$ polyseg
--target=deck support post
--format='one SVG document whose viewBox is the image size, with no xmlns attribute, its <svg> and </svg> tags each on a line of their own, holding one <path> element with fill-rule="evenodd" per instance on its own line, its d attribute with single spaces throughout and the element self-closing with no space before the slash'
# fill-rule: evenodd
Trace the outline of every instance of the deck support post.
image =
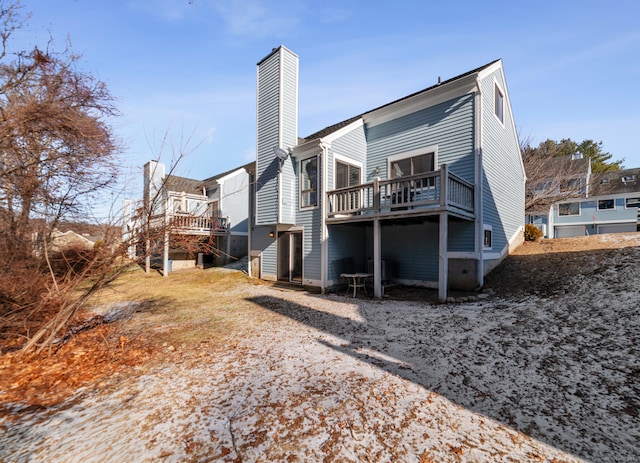
<svg viewBox="0 0 640 463">
<path fill-rule="evenodd" d="M 165 230 L 164 237 L 163 263 L 163 277 L 167 277 L 169 273 L 169 234 L 168 230 Z"/>
<path fill-rule="evenodd" d="M 373 257 L 374 271 L 373 269 L 374 277 L 374 297 L 378 298 L 382 298 L 381 261 L 381 233 L 380 220 L 376 218 L 373 222 L 373 235 L 374 248 Z"/>
<path fill-rule="evenodd" d="M 439 215 L 439 261 L 438 284 L 438 298 L 440 302 L 446 302 L 447 297 L 448 275 L 448 257 L 447 253 L 448 235 L 448 216 L 447 212 L 441 212 Z"/>
<path fill-rule="evenodd" d="M 167 278 L 170 271 L 169 266 L 169 240 L 170 236 L 169 231 L 169 213 L 167 208 L 165 207 L 164 223 L 164 227 L 163 254 L 163 276 Z"/>
</svg>

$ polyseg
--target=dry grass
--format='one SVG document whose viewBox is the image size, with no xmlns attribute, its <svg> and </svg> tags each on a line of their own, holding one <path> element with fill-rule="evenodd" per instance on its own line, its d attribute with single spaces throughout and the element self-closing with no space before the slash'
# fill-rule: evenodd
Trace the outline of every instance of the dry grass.
<svg viewBox="0 0 640 463">
<path fill-rule="evenodd" d="M 220 268 L 184 270 L 172 273 L 167 279 L 155 272 L 147 275 L 139 269 L 134 268 L 109 288 L 104 290 L 91 301 L 93 307 L 103 308 L 116 303 L 128 302 L 136 304 L 138 313 L 124 324 L 123 329 L 131 334 L 137 334 L 152 331 L 156 341 L 175 343 L 192 343 L 221 341 L 238 332 L 255 329 L 268 314 L 249 302 L 245 301 L 245 297 L 253 286 L 265 283 L 250 278 L 243 273 Z"/>
</svg>

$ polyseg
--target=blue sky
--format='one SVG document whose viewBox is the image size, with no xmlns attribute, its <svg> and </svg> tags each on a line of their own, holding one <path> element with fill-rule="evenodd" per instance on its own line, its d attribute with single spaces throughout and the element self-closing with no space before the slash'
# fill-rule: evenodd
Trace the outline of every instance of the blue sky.
<svg viewBox="0 0 640 463">
<path fill-rule="evenodd" d="M 127 146 L 122 160 L 125 174 L 134 178 L 132 195 L 137 197 L 142 164 L 160 154 L 162 137 L 169 134 L 170 142 L 163 150 L 163 159 L 170 163 L 172 150 L 190 152 L 175 173 L 199 179 L 223 172 L 255 159 L 255 95 L 256 63 L 281 43 L 300 57 L 299 106 L 299 136 L 303 136 L 436 83 L 439 76 L 448 79 L 501 57 L 518 132 L 537 143 L 547 138 L 602 141 L 605 149 L 629 167 L 640 167 L 640 154 L 635 137 L 640 130 L 640 24 L 640 4 L 636 1 L 465 1 L 451 2 L 422 0 L 385 2 L 380 1 L 204 0 L 22 0 L 32 17 L 16 43 L 42 46 L 51 35 L 59 49 L 69 37 L 74 52 L 82 55 L 81 68 L 107 83 L 123 115 L 113 122 L 114 130 Z"/>
</svg>

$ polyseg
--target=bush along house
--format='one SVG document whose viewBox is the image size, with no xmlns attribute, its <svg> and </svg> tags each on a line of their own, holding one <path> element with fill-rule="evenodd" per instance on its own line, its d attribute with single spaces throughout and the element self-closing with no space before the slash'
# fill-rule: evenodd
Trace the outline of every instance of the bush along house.
<svg viewBox="0 0 640 463">
<path fill-rule="evenodd" d="M 250 274 L 263 279 L 317 287 L 324 290 L 343 283 L 342 273 L 361 272 L 372 274 L 374 295 L 381 298 L 386 282 L 437 288 L 439 300 L 446 300 L 448 289 L 475 289 L 483 286 L 483 277 L 523 240 L 525 176 L 501 59 L 320 130 L 304 138 L 298 138 L 298 55 L 280 45 L 257 64 L 257 149 L 255 191 L 255 213 L 250 233 Z"/>
<path fill-rule="evenodd" d="M 198 180 L 166 174 L 164 164 L 152 160 L 144 165 L 144 200 L 137 209 L 130 201 L 125 203 L 125 228 L 123 234 L 125 238 L 133 232 L 139 239 L 135 250 L 129 250 L 130 255 L 143 253 L 146 248 L 154 266 L 162 268 L 164 276 L 171 271 L 203 265 L 222 265 L 246 256 L 248 251 L 249 223 L 253 177 L 255 166 L 254 162 L 203 180 Z M 145 236 L 149 242 L 145 243 Z"/>
</svg>

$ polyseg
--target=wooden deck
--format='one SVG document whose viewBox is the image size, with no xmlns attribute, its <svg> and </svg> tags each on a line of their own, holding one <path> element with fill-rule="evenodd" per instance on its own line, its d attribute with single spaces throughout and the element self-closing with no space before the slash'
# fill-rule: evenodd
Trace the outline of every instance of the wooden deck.
<svg viewBox="0 0 640 463">
<path fill-rule="evenodd" d="M 392 179 L 381 180 L 376 178 L 373 182 L 327 192 L 327 223 L 363 222 L 375 219 L 435 215 L 444 211 L 464 219 L 473 220 L 475 216 L 474 211 L 474 186 L 456 175 L 447 171 L 447 166 L 443 165 L 440 170 L 422 174 Z"/>
<path fill-rule="evenodd" d="M 208 215 L 195 215 L 180 213 L 175 213 L 170 215 L 166 218 L 168 221 L 168 231 L 172 234 L 199 235 L 205 236 L 214 235 L 223 235 L 228 233 L 230 229 L 230 222 L 228 217 L 220 217 Z M 165 219 L 165 215 L 157 215 L 152 218 L 151 223 L 152 227 L 161 227 Z"/>
</svg>

